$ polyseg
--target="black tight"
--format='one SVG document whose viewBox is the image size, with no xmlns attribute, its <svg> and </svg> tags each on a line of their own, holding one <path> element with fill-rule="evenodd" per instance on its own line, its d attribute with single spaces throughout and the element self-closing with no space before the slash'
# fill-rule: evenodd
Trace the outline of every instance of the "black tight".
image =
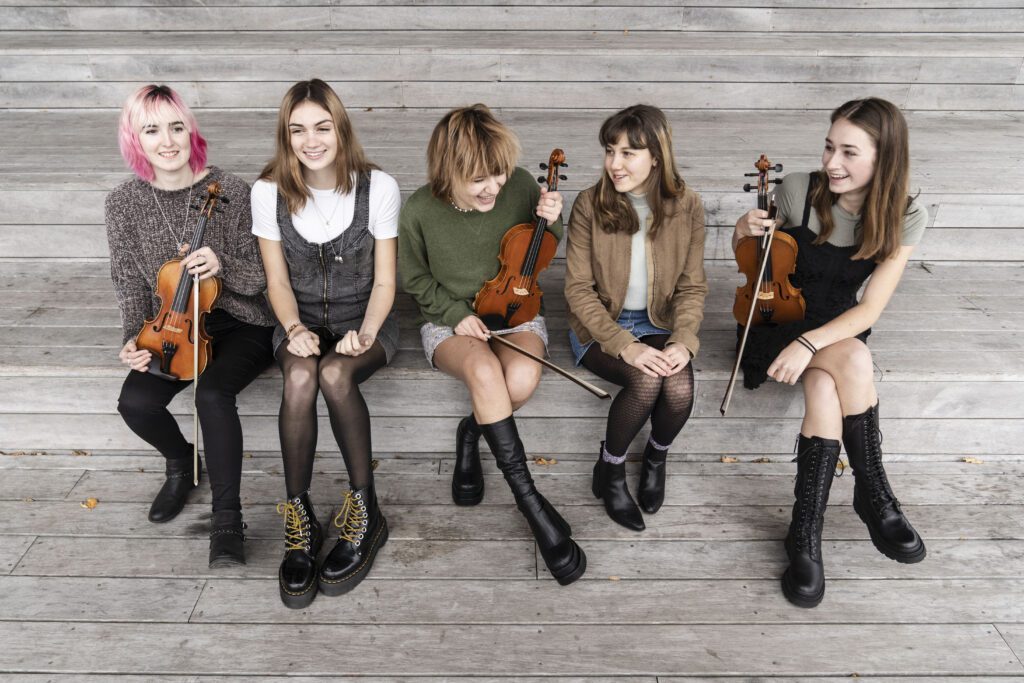
<svg viewBox="0 0 1024 683">
<path fill-rule="evenodd" d="M 302 358 L 287 351 L 287 342 L 282 344 L 277 353 L 284 380 L 284 389 L 279 418 L 279 430 L 285 473 L 287 497 L 292 498 L 310 489 L 317 436 L 317 392 L 323 393 L 328 411 L 332 430 L 345 462 L 351 488 L 363 489 L 371 483 L 371 435 L 368 409 L 358 386 L 386 364 L 386 354 L 379 340 L 366 352 L 358 356 L 343 356 L 334 350 L 336 340 L 321 336 L 321 355 Z"/>
<path fill-rule="evenodd" d="M 605 447 L 610 455 L 624 456 L 630 444 L 647 420 L 651 419 L 651 439 L 664 446 L 670 445 L 683 427 L 691 414 L 694 395 L 694 378 L 691 364 L 670 377 L 652 377 L 622 360 L 605 353 L 594 343 L 583 356 L 582 363 L 587 369 L 604 379 L 623 387 L 612 402 L 607 422 Z M 650 335 L 642 338 L 642 342 L 659 350 L 663 350 L 669 335 Z"/>
</svg>

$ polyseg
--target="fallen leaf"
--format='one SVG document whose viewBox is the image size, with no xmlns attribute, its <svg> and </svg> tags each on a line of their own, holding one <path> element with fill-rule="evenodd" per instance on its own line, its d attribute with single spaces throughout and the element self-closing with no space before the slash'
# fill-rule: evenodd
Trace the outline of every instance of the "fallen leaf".
<svg viewBox="0 0 1024 683">
<path fill-rule="evenodd" d="M 248 459 L 250 459 L 254 457 L 252 453 L 250 452 L 244 452 L 243 454 L 243 458 Z"/>
<path fill-rule="evenodd" d="M 630 31 L 629 29 L 624 29 L 623 33 L 624 35 L 628 35 Z"/>
<path fill-rule="evenodd" d="M 841 473 L 849 466 L 846 461 L 839 459 L 836 465 L 836 469 Z"/>
<path fill-rule="evenodd" d="M 76 449 L 71 451 L 71 455 L 76 456 L 90 456 L 91 454 L 88 450 Z"/>
<path fill-rule="evenodd" d="M 754 460 L 752 461 L 755 463 L 771 463 L 772 461 L 770 458 L 766 457 L 762 457 Z"/>
<path fill-rule="evenodd" d="M 721 456 L 720 461 L 723 463 L 737 463 L 738 459 L 732 456 Z"/>
<path fill-rule="evenodd" d="M 94 509 L 98 504 L 98 499 L 94 497 L 90 497 L 81 503 L 81 507 L 88 509 Z"/>
<path fill-rule="evenodd" d="M 377 459 L 372 459 L 371 462 L 371 469 L 372 471 L 376 471 L 380 465 L 380 461 Z"/>
<path fill-rule="evenodd" d="M 538 465 L 547 466 L 553 465 L 557 464 L 558 460 L 553 458 L 549 459 L 541 457 L 534 458 L 534 463 Z"/>
<path fill-rule="evenodd" d="M 984 462 L 982 459 L 973 457 L 965 457 L 961 459 L 963 462 L 971 464 L 983 464 Z"/>
<path fill-rule="evenodd" d="M 620 581 L 620 577 L 618 576 L 613 575 L 608 577 L 608 579 L 611 581 Z"/>
<path fill-rule="evenodd" d="M 20 499 L 24 502 L 34 502 L 34 498 L 28 497 Z"/>
</svg>

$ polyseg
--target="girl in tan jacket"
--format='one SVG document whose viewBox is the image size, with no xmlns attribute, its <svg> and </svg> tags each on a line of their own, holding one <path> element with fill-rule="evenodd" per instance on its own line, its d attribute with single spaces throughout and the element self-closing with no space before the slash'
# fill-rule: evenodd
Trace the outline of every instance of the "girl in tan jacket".
<svg viewBox="0 0 1024 683">
<path fill-rule="evenodd" d="M 628 446 L 649 418 L 652 430 L 644 451 L 639 493 L 640 504 L 648 514 L 658 511 L 664 499 L 666 452 L 688 419 L 693 405 L 694 379 L 690 362 L 699 348 L 698 335 L 707 288 L 703 265 L 705 231 L 703 206 L 698 194 L 687 188 L 675 165 L 669 126 L 662 111 L 650 105 L 634 105 L 611 116 L 602 126 L 598 137 L 605 150 L 604 173 L 597 184 L 578 195 L 569 220 L 565 293 L 569 309 L 570 343 L 577 362 L 604 379 L 623 387 L 612 403 L 593 478 L 593 493 L 603 500 L 609 516 L 619 524 L 638 531 L 645 528 L 642 514 L 626 487 L 624 463 Z"/>
</svg>

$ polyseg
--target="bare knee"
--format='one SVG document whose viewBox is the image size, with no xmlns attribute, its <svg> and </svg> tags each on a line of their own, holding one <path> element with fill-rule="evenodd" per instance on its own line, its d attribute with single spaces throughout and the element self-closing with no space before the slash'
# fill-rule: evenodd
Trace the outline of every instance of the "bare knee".
<svg viewBox="0 0 1024 683">
<path fill-rule="evenodd" d="M 847 339 L 835 345 L 836 363 L 839 375 L 844 383 L 861 382 L 873 383 L 874 371 L 873 360 L 869 349 L 864 343 L 857 339 Z"/>
<path fill-rule="evenodd" d="M 499 360 L 492 354 L 476 354 L 467 360 L 464 370 L 464 375 L 468 388 L 475 394 L 482 394 L 491 391 L 500 386 L 505 392 L 505 378 Z"/>
<path fill-rule="evenodd" d="M 823 369 L 815 368 L 808 368 L 801 377 L 801 381 L 805 397 L 805 404 L 814 405 L 837 401 L 837 387 L 835 381 L 831 375 Z"/>
<path fill-rule="evenodd" d="M 516 408 L 522 405 L 532 396 L 538 385 L 542 374 L 540 365 L 531 361 L 530 363 L 518 363 L 505 368 L 504 377 L 510 399 Z"/>
</svg>

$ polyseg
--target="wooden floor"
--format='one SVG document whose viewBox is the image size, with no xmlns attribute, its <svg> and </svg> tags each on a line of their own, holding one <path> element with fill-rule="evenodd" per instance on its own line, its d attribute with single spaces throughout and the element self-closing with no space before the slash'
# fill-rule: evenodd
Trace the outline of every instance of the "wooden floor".
<svg viewBox="0 0 1024 683">
<path fill-rule="evenodd" d="M 550 681 L 555 683 L 893 680 L 947 683 L 1024 681 L 1024 326 L 1024 136 L 1024 3 L 1017 0 L 731 0 L 727 3 L 656 0 L 582 0 L 566 6 L 531 0 L 0 0 L 0 681 L 315 681 Z M 454 426 L 470 407 L 459 384 L 426 367 L 407 296 L 397 302 L 403 326 L 397 360 L 363 387 L 373 418 L 378 488 L 392 534 L 368 580 L 346 597 L 317 599 L 308 610 L 288 611 L 277 598 L 276 569 L 283 552 L 283 522 L 274 510 L 284 491 L 276 424 L 281 384 L 272 368 L 238 398 L 247 440 L 242 492 L 248 531 L 246 567 L 212 571 L 206 564 L 210 493 L 205 482 L 178 519 L 161 526 L 146 522 L 147 507 L 162 480 L 162 459 L 127 430 L 114 407 L 124 372 L 116 360 L 120 322 L 109 278 L 102 197 L 127 176 L 114 142 L 117 107 L 134 86 L 153 80 L 170 83 L 196 108 L 214 163 L 251 181 L 270 155 L 278 100 L 292 81 L 313 76 L 328 79 L 342 94 L 367 153 L 409 193 L 424 182 L 424 150 L 433 124 L 448 107 L 484 100 L 518 132 L 529 169 L 559 146 L 568 152 L 567 203 L 602 172 L 597 128 L 611 110 L 643 100 L 663 107 L 672 123 L 681 173 L 705 200 L 709 284 L 693 416 L 672 450 L 667 502 L 639 535 L 612 524 L 588 489 L 607 405 L 549 374 L 518 419 L 541 490 L 564 512 L 590 561 L 584 580 L 563 588 L 550 579 L 504 483 L 485 454 L 486 499 L 471 510 L 450 503 Z M 799 391 L 774 385 L 736 394 L 728 419 L 717 415 L 734 345 L 730 227 L 751 201 L 738 187 L 761 151 L 795 171 L 815 168 L 829 110 L 844 100 L 873 93 L 902 106 L 911 128 L 912 186 L 930 212 L 929 230 L 871 339 L 888 466 L 895 491 L 928 545 L 926 561 L 906 567 L 877 554 L 851 506 L 852 476 L 835 479 L 824 531 L 828 593 L 819 608 L 804 611 L 787 604 L 778 587 L 793 487 L 792 447 L 803 409 Z M 324 418 L 312 497 L 326 521 L 347 482 Z M 554 360 L 569 363 L 560 257 L 543 277 Z M 190 409 L 183 396 L 171 408 L 190 431 Z"/>
</svg>

